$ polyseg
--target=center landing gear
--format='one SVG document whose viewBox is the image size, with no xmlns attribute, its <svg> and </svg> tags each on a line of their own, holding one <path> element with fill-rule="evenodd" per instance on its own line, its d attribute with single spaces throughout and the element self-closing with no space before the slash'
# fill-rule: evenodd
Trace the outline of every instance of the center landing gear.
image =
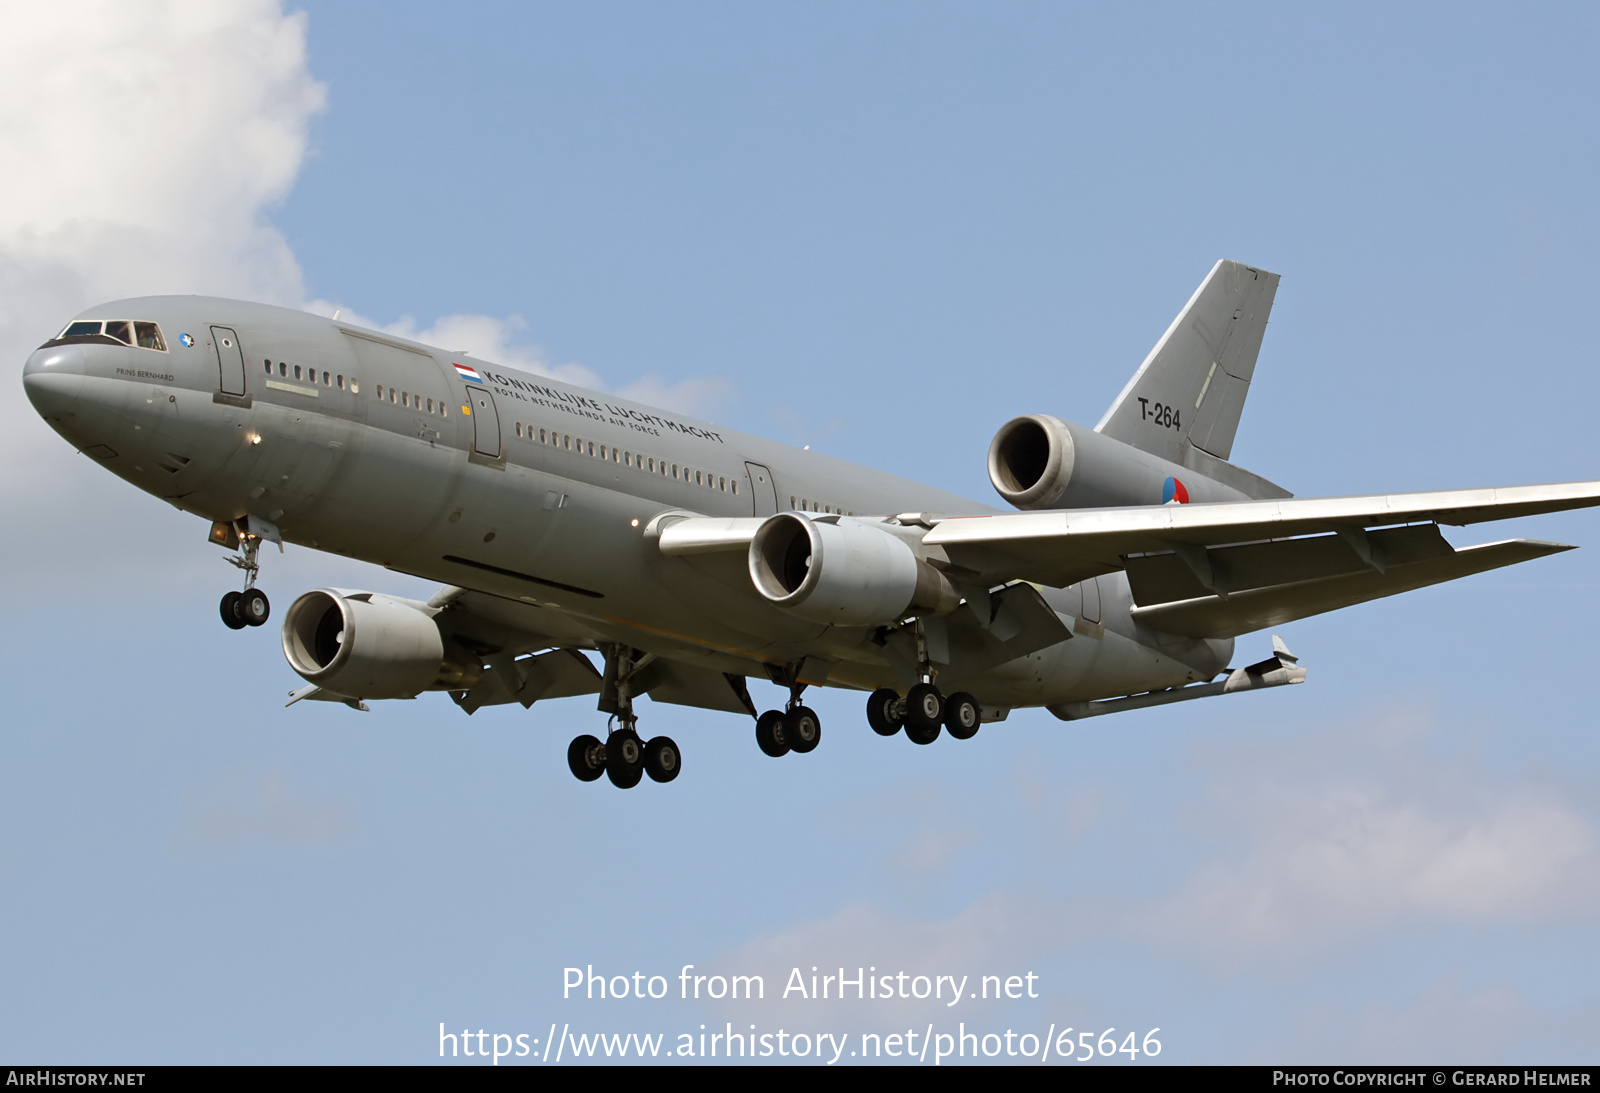
<svg viewBox="0 0 1600 1093">
<path fill-rule="evenodd" d="M 211 539 L 223 545 L 235 545 L 242 556 L 229 557 L 228 561 L 245 572 L 246 578 L 244 590 L 226 592 L 219 603 L 219 612 L 224 625 L 235 630 L 264 624 L 270 616 L 270 603 L 266 594 L 254 585 L 261 569 L 258 558 L 262 538 L 236 524 L 214 524 Z"/>
<path fill-rule="evenodd" d="M 632 701 L 638 675 L 654 658 L 649 653 L 639 658 L 631 647 L 617 645 L 606 650 L 605 684 L 600 699 L 600 710 L 613 714 L 612 729 L 604 743 L 592 735 L 582 735 L 572 741 L 568 749 L 569 770 L 581 781 L 592 782 L 604 775 L 618 788 L 627 789 L 637 786 L 646 774 L 657 783 L 671 782 L 679 775 L 682 763 L 680 751 L 674 741 L 664 736 L 643 740 L 638 735 Z"/>
<path fill-rule="evenodd" d="M 799 702 L 806 685 L 791 675 L 789 700 L 784 711 L 768 710 L 757 719 L 755 734 L 758 746 L 764 754 L 776 758 L 791 752 L 802 754 L 812 752 L 820 742 L 821 730 L 820 719 L 814 711 Z"/>
</svg>

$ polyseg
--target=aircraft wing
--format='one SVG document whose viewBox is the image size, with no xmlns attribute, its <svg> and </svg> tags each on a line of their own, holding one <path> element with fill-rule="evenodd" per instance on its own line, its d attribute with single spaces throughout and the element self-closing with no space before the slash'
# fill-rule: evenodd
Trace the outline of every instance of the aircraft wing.
<svg viewBox="0 0 1600 1093">
<path fill-rule="evenodd" d="M 1260 568 L 1271 559 L 1279 567 L 1273 585 L 1307 579 L 1288 566 L 1284 549 L 1255 556 L 1225 554 L 1216 548 L 1317 535 L 1333 538 L 1367 570 L 1382 575 L 1388 567 L 1382 555 L 1386 544 L 1366 529 L 1418 523 L 1461 525 L 1600 505 L 1600 482 L 1590 482 L 1333 498 L 1317 498 L 1016 513 L 943 519 L 922 540 L 945 551 L 956 574 L 967 580 L 997 583 L 1018 579 L 1059 587 L 1120 569 L 1129 569 L 1131 581 L 1140 555 L 1172 555 L 1205 593 L 1226 599 L 1234 591 L 1262 587 Z M 1331 575 L 1313 568 L 1311 576 Z"/>
</svg>

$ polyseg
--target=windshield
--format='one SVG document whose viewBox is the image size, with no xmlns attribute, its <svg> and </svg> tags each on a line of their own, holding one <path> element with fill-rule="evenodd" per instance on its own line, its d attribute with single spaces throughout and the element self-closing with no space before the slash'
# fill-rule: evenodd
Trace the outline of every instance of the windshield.
<svg viewBox="0 0 1600 1093">
<path fill-rule="evenodd" d="M 58 335 L 56 340 L 77 339 L 93 339 L 102 343 L 108 341 L 163 352 L 168 351 L 165 341 L 157 323 L 146 321 L 116 320 L 78 320 L 72 322 Z"/>
</svg>

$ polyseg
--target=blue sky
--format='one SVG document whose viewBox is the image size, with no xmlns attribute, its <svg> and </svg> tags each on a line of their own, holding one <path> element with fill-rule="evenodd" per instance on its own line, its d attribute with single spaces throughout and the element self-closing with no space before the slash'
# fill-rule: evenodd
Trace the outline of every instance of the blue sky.
<svg viewBox="0 0 1600 1093">
<path fill-rule="evenodd" d="M 643 723 L 684 747 L 680 781 L 627 793 L 575 783 L 562 763 L 567 740 L 604 723 L 584 699 L 462 715 L 441 695 L 353 712 L 280 703 L 295 684 L 272 627 L 232 634 L 215 622 L 215 599 L 234 577 L 200 525 L 77 458 L 32 415 L 17 384 L 4 406 L 5 703 L 0 806 L 0 1057 L 49 1062 L 423 1062 L 437 1058 L 437 1025 L 545 1037 L 548 1030 L 682 1032 L 728 1021 L 812 1032 L 926 1027 L 1161 1031 L 1162 1062 L 1596 1061 L 1600 1000 L 1590 973 L 1600 955 L 1600 754 L 1590 702 L 1600 521 L 1586 512 L 1448 533 L 1458 545 L 1526 534 L 1588 549 L 1285 627 L 1307 685 L 1069 725 L 1037 710 L 925 750 L 867 732 L 857 696 L 813 692 L 826 740 L 812 756 L 767 760 L 737 717 L 651 705 Z M 1011 415 L 1039 411 L 1093 424 L 1216 258 L 1232 257 L 1284 275 L 1234 460 L 1304 495 L 1595 478 L 1596 15 L 1583 6 L 1086 7 L 1051 4 L 310 5 L 68 4 L 6 16 L 19 64 L 1 77 L 0 340 L 16 362 L 83 305 L 163 290 L 235 295 L 349 313 L 991 499 L 983 462 L 990 436 Z M 775 999 L 791 967 L 846 965 L 923 974 L 1039 974 L 1041 998 L 952 1009 Z M 769 999 L 751 1004 L 562 1000 L 562 968 L 592 965 L 609 973 L 763 972 Z M 270 558 L 263 583 L 278 606 L 327 583 L 405 593 L 426 585 L 294 547 Z M 1259 634 L 1239 641 L 1240 663 L 1267 649 Z"/>
</svg>

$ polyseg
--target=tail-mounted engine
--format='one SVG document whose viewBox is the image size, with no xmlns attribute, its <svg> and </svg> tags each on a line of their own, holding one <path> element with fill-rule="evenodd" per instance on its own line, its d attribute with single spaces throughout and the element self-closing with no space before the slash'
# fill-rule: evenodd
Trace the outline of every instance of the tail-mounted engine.
<svg viewBox="0 0 1600 1093">
<path fill-rule="evenodd" d="M 303 678 L 329 692 L 358 699 L 411 698 L 424 691 L 470 689 L 483 674 L 479 659 L 448 641 L 424 605 L 376 593 L 318 589 L 302 595 L 289 608 L 283 623 L 282 646 L 290 666 Z"/>
<path fill-rule="evenodd" d="M 1162 458 L 1079 425 L 1046 415 L 1035 414 L 1013 418 L 996 433 L 988 452 L 988 469 L 992 485 L 1009 503 L 1024 509 L 1107 507 L 1193 501 L 1199 502 L 1244 500 L 1248 495 Z M 1152 421 L 1151 428 L 1161 428 L 1160 422 Z"/>
<path fill-rule="evenodd" d="M 755 587 L 766 599 L 798 616 L 816 622 L 846 626 L 870 626 L 891 624 L 915 612 L 946 613 L 959 606 L 960 596 L 946 577 L 918 556 L 907 543 L 893 533 L 849 517 L 810 518 L 796 513 L 781 513 L 766 520 L 756 532 L 749 547 L 749 571 Z"/>
</svg>

